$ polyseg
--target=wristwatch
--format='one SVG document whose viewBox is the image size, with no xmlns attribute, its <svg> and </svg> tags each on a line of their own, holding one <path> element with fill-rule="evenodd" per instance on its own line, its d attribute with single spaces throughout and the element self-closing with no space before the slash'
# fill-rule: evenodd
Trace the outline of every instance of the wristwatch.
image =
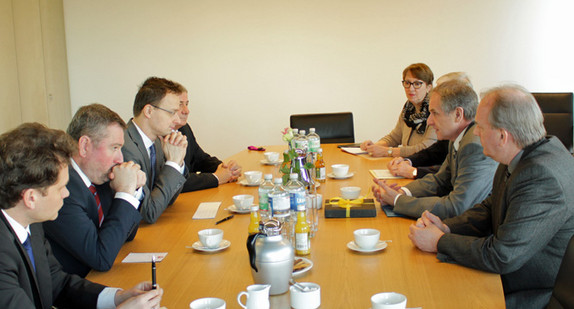
<svg viewBox="0 0 574 309">
<path fill-rule="evenodd" d="M 388 156 L 392 156 L 393 151 L 392 148 L 388 148 L 388 152 L 387 150 Z"/>
<path fill-rule="evenodd" d="M 417 168 L 415 168 L 412 173 L 413 178 L 416 178 L 417 176 L 417 170 L 418 172 Z"/>
</svg>

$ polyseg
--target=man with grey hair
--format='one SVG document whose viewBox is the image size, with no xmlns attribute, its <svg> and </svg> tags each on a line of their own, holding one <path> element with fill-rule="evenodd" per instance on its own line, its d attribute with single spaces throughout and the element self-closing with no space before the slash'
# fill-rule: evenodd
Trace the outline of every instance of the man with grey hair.
<svg viewBox="0 0 574 309">
<path fill-rule="evenodd" d="M 426 209 L 441 218 L 446 218 L 459 215 L 476 203 L 487 197 L 491 190 L 492 180 L 497 163 L 485 156 L 478 137 L 473 135 L 474 119 L 478 102 L 477 95 L 469 84 L 458 80 L 451 80 L 441 84 L 432 91 L 429 105 L 430 115 L 426 123 L 435 128 L 439 140 L 449 140 L 449 153 L 437 173 L 427 175 L 401 188 L 394 185 L 389 185 L 385 181 L 374 179 L 373 192 L 380 203 L 394 205 L 393 211 L 412 217 L 419 217 Z"/>
<path fill-rule="evenodd" d="M 475 134 L 479 136 L 484 149 L 484 153 L 500 163 L 495 174 L 492 195 L 459 216 L 442 221 L 437 217 L 427 212 L 410 227 L 409 237 L 415 246 L 426 252 L 437 252 L 437 259 L 446 262 L 452 262 L 482 270 L 501 274 L 507 308 L 543 308 L 548 303 L 559 267 L 568 243 L 574 232 L 574 190 L 569 189 L 574 181 L 574 159 L 556 137 L 545 137 L 542 114 L 535 100 L 529 92 L 519 86 L 504 86 L 487 91 L 478 108 Z"/>
</svg>

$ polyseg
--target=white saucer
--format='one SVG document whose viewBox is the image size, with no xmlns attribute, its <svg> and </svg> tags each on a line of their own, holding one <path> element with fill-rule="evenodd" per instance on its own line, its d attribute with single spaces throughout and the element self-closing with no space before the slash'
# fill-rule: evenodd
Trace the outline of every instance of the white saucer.
<svg viewBox="0 0 574 309">
<path fill-rule="evenodd" d="M 302 269 L 295 271 L 293 271 L 292 275 L 294 276 L 298 276 L 307 272 L 313 267 L 313 263 L 312 261 L 308 259 L 303 257 L 299 257 L 295 256 L 295 259 L 302 259 L 304 262 L 309 264 L 310 265 Z"/>
<path fill-rule="evenodd" d="M 243 214 L 250 213 L 250 207 L 244 210 L 238 209 L 234 204 L 232 205 L 227 207 L 226 209 L 234 213 Z"/>
<path fill-rule="evenodd" d="M 263 159 L 259 162 L 262 164 L 267 165 L 275 165 L 283 163 L 283 160 L 274 161 L 274 162 L 266 160 L 268 159 Z"/>
<path fill-rule="evenodd" d="M 334 173 L 330 173 L 327 175 L 329 178 L 338 179 L 345 179 L 350 178 L 354 176 L 354 174 L 353 172 L 349 172 L 347 175 L 341 176 L 335 176 L 335 174 Z"/>
<path fill-rule="evenodd" d="M 374 248 L 370 249 L 363 249 L 359 247 L 358 246 L 354 241 L 350 241 L 347 245 L 348 248 L 354 251 L 367 253 L 370 252 L 374 252 L 382 250 L 386 248 L 388 244 L 387 243 L 386 241 L 380 241 L 376 244 Z"/>
<path fill-rule="evenodd" d="M 204 247 L 201 243 L 200 241 L 195 241 L 197 242 L 193 243 L 192 248 L 198 251 L 209 252 L 215 252 L 223 250 L 229 247 L 231 243 L 230 241 L 226 240 L 222 240 L 219 247 L 217 248 L 212 248 L 214 249 Z"/>
<path fill-rule="evenodd" d="M 253 183 L 249 183 L 246 179 L 243 179 L 238 181 L 239 184 L 245 186 L 258 186 L 265 180 L 261 179 L 257 182 L 252 184 Z"/>
</svg>

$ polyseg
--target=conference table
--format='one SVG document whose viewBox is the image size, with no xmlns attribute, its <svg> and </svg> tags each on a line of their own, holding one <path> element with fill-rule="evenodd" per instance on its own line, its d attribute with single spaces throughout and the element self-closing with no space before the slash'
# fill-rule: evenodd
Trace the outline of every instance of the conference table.
<svg viewBox="0 0 574 309">
<path fill-rule="evenodd" d="M 409 227 L 415 220 L 410 218 L 387 217 L 377 204 L 377 216 L 373 218 L 324 218 L 323 208 L 319 210 L 318 231 L 311 241 L 311 254 L 306 257 L 313 262 L 313 268 L 294 279 L 300 282 L 314 282 L 321 286 L 321 308 L 371 308 L 370 297 L 379 292 L 397 292 L 407 296 L 407 308 L 505 308 L 504 297 L 500 276 L 454 264 L 438 262 L 435 254 L 423 252 L 413 246 L 408 237 Z M 250 219 L 250 214 L 235 214 L 234 218 L 215 226 L 215 222 L 231 214 L 226 208 L 233 205 L 232 196 L 239 194 L 253 194 L 257 202 L 257 187 L 244 186 L 238 183 L 230 183 L 215 188 L 181 194 L 173 205 L 166 210 L 155 224 L 141 224 L 136 238 L 123 246 L 111 270 L 107 272 L 92 271 L 86 278 L 110 286 L 128 288 L 144 280 L 151 280 L 150 263 L 121 263 L 128 253 L 167 252 L 165 259 L 157 264 L 157 282 L 164 290 L 162 305 L 170 309 L 189 308 L 190 301 L 205 297 L 217 297 L 225 300 L 228 308 L 240 308 L 236 300 L 237 294 L 253 283 L 246 245 L 247 229 Z M 366 194 L 373 181 L 368 169 L 384 169 L 389 159 L 347 154 L 331 144 L 323 144 L 324 156 L 327 166 L 327 174 L 331 172 L 330 165 L 337 163 L 349 164 L 353 177 L 346 179 L 328 179 L 316 190 L 326 199 L 338 196 L 340 186 L 358 186 L 362 188 L 362 194 Z M 362 253 L 351 250 L 346 246 L 353 238 L 353 231 L 360 228 L 375 228 L 381 232 L 381 239 L 391 241 L 385 249 L 374 253 Z M 198 240 L 197 231 L 215 227 L 224 230 L 224 239 L 232 243 L 227 249 L 209 253 L 197 251 L 188 247 Z M 246 149 L 225 160 L 234 159 L 243 167 L 243 171 L 255 170 L 280 176 L 278 165 L 265 165 L 263 152 Z M 222 202 L 214 219 L 191 219 L 201 202 Z M 289 292 L 281 295 L 270 297 L 271 308 L 289 308 Z M 267 151 L 283 152 L 287 145 L 267 146 Z M 411 180 L 399 179 L 389 181 L 404 185 Z"/>
</svg>

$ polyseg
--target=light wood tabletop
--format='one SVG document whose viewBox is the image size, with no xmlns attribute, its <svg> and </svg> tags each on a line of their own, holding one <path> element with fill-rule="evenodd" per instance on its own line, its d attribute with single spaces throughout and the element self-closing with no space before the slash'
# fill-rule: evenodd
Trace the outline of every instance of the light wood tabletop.
<svg viewBox="0 0 574 309">
<path fill-rule="evenodd" d="M 296 278 L 299 282 L 313 282 L 321 285 L 321 308 L 371 308 L 370 297 L 376 293 L 390 291 L 401 293 L 407 297 L 407 307 L 440 308 L 504 308 L 504 297 L 500 276 L 452 264 L 438 262 L 435 254 L 425 253 L 414 247 L 408 237 L 409 225 L 413 223 L 413 219 L 393 217 L 389 219 L 381 210 L 377 202 L 377 218 L 325 218 L 321 208 L 318 233 L 311 241 L 312 252 L 308 257 L 314 264 L 312 269 Z M 128 288 L 144 280 L 151 280 L 150 263 L 120 263 L 131 252 L 168 252 L 167 257 L 157 265 L 157 283 L 165 290 L 162 305 L 170 309 L 187 308 L 192 300 L 204 297 L 217 297 L 225 300 L 228 308 L 240 308 L 236 300 L 237 294 L 253 283 L 246 245 L 249 214 L 235 214 L 234 218 L 215 226 L 215 222 L 231 214 L 226 208 L 233 205 L 232 196 L 239 194 L 253 194 L 257 202 L 257 188 L 231 183 L 216 188 L 181 194 L 175 203 L 165 211 L 154 225 L 142 223 L 135 239 L 123 246 L 111 270 L 107 272 L 90 272 L 87 279 L 111 286 Z M 344 153 L 334 145 L 322 145 L 328 173 L 332 172 L 329 165 L 337 163 L 348 163 L 354 176 L 348 179 L 340 180 L 330 178 L 317 189 L 324 199 L 338 196 L 340 186 L 360 186 L 364 195 L 373 182 L 368 169 L 385 169 L 388 159 L 375 159 Z M 380 230 L 382 240 L 392 240 L 384 250 L 368 254 L 353 251 L 347 248 L 347 243 L 353 240 L 353 231 L 360 228 L 374 228 Z M 203 253 L 187 247 L 198 241 L 197 231 L 215 227 L 224 230 L 224 239 L 231 242 L 230 247 L 219 252 Z M 263 152 L 245 150 L 227 159 L 234 159 L 243 167 L 243 171 L 256 170 L 279 175 L 278 166 L 262 164 Z M 222 202 L 215 219 L 193 220 L 192 216 L 201 202 Z M 271 308 L 289 308 L 289 293 L 270 297 Z M 286 146 L 267 146 L 268 151 L 284 151 Z M 403 186 L 409 180 L 397 180 Z"/>
</svg>

